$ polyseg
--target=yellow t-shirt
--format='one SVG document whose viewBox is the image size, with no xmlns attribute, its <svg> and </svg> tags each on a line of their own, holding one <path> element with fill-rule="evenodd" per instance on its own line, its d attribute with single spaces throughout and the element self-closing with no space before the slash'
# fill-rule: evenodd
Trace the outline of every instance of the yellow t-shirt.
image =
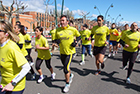
<svg viewBox="0 0 140 94">
<path fill-rule="evenodd" d="M 89 38 L 91 34 L 91 31 L 87 29 L 85 30 L 84 30 L 80 32 L 81 34 L 82 41 L 82 45 L 91 45 L 91 40 L 85 40 L 85 38 Z"/>
<path fill-rule="evenodd" d="M 43 61 L 43 59 L 47 60 L 51 58 L 51 56 L 49 50 L 47 50 L 37 49 L 38 54 L 38 58 L 42 59 Z M 47 39 L 43 36 L 41 35 L 40 39 L 37 39 L 37 36 L 35 39 L 35 45 L 38 45 L 38 43 L 40 47 L 49 47 L 49 45 Z"/>
<path fill-rule="evenodd" d="M 117 40 L 117 36 L 119 35 L 115 35 L 112 33 L 114 33 L 118 34 L 118 30 L 116 29 L 110 29 L 109 33 L 110 31 L 110 39 L 108 40 L 115 41 Z"/>
<path fill-rule="evenodd" d="M 124 47 L 123 49 L 129 52 L 136 52 L 138 50 L 138 46 L 140 41 L 140 33 L 138 31 L 134 32 L 133 32 L 130 30 L 124 33 L 123 34 L 121 38 L 125 43 L 126 44 L 128 44 L 130 46 L 127 48 Z"/>
<path fill-rule="evenodd" d="M 31 49 L 32 48 L 31 43 L 26 43 L 25 41 L 25 49 Z M 31 38 L 29 34 L 25 34 L 27 35 L 23 35 L 25 40 L 31 41 Z"/>
<path fill-rule="evenodd" d="M 98 24 L 96 27 L 95 25 L 92 29 L 92 30 L 91 34 L 95 35 L 95 39 L 94 37 L 95 41 L 94 46 L 100 47 L 105 46 L 106 46 L 105 42 L 106 40 L 106 36 L 109 35 L 109 28 L 106 26 L 99 27 Z"/>
<path fill-rule="evenodd" d="M 129 31 L 129 29 L 127 30 L 122 30 L 121 35 L 122 37 L 123 33 L 124 33 L 128 31 Z"/>
<path fill-rule="evenodd" d="M 24 56 L 27 56 L 28 54 L 25 48 L 25 43 L 24 36 L 20 33 L 17 35 L 19 36 L 19 40 L 18 44 L 23 44 L 23 46 L 21 50 Z"/>
<path fill-rule="evenodd" d="M 117 42 L 119 42 L 121 37 L 121 32 L 118 32 L 119 35 L 117 37 Z"/>
<path fill-rule="evenodd" d="M 50 31 L 52 39 L 53 40 L 55 40 L 55 35 L 56 29 L 54 29 Z"/>
<path fill-rule="evenodd" d="M 21 66 L 28 62 L 22 53 L 20 49 L 16 43 L 10 40 L 7 43 L 7 44 L 2 47 L 0 47 L 0 69 L 2 78 L 1 81 L 1 85 L 4 87 L 8 84 L 14 79 L 12 78 L 15 78 L 21 70 L 22 69 Z M 13 91 L 20 91 L 24 89 L 25 88 L 25 84 L 26 78 L 25 76 L 22 80 L 21 78 L 21 81 L 17 83 L 18 84 L 14 87 Z"/>
<path fill-rule="evenodd" d="M 64 29 L 61 27 L 60 27 L 56 29 L 56 35 L 55 39 L 60 39 L 60 45 L 59 43 L 60 49 L 60 53 L 62 54 L 69 55 L 75 53 L 74 49 L 76 48 L 71 46 L 71 45 L 74 40 L 74 37 L 79 37 L 80 35 L 80 34 L 76 28 L 70 26 L 66 26 L 68 27 Z"/>
</svg>

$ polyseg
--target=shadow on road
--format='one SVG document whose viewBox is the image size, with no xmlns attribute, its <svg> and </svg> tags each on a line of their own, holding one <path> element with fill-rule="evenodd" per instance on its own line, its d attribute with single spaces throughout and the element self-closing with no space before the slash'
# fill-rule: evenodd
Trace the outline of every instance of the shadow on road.
<svg viewBox="0 0 140 94">
<path fill-rule="evenodd" d="M 108 77 L 109 78 L 101 78 L 101 80 L 109 82 L 117 83 L 116 84 L 124 86 L 126 89 L 132 89 L 137 91 L 140 92 L 140 86 L 136 85 L 132 83 L 130 84 L 126 84 L 124 79 L 122 79 L 114 77 L 112 76 L 116 73 L 119 73 L 115 71 L 114 71 L 110 73 L 103 72 L 102 71 L 100 75 L 104 75 Z"/>
</svg>

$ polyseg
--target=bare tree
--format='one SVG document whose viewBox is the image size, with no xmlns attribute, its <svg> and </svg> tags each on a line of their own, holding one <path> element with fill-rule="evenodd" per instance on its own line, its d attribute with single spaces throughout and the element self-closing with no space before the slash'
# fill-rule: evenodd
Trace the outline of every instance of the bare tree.
<svg viewBox="0 0 140 94">
<path fill-rule="evenodd" d="M 7 17 L 9 22 L 11 23 L 13 16 L 14 18 L 13 14 L 17 12 L 21 9 L 22 10 L 23 10 L 28 6 L 24 6 L 23 3 L 19 3 L 19 4 L 16 10 L 14 10 L 14 4 L 17 4 L 17 0 L 16 1 L 14 0 L 13 1 L 10 7 L 10 10 L 5 7 L 2 3 L 2 1 L 0 1 L 0 4 L 2 8 L 2 10 L 0 10 L 0 12 L 6 14 Z"/>
<path fill-rule="evenodd" d="M 68 16 L 70 19 L 74 18 L 74 15 L 72 11 L 68 10 L 63 12 L 65 13 L 64 14 Z"/>
</svg>

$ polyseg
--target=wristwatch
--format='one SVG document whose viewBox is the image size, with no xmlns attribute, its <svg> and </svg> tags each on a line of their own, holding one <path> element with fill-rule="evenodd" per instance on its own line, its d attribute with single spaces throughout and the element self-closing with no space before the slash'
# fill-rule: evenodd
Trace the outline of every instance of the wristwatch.
<svg viewBox="0 0 140 94">
<path fill-rule="evenodd" d="M 11 81 L 11 84 L 14 86 L 16 86 L 16 82 Z"/>
</svg>

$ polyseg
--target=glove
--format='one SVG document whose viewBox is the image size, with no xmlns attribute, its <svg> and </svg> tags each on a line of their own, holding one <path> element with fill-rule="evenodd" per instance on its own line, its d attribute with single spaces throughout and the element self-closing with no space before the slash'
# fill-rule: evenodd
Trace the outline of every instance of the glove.
<svg viewBox="0 0 140 94">
<path fill-rule="evenodd" d="M 71 45 L 72 47 L 76 47 L 77 43 L 77 41 L 75 39 L 74 41 Z"/>
</svg>

